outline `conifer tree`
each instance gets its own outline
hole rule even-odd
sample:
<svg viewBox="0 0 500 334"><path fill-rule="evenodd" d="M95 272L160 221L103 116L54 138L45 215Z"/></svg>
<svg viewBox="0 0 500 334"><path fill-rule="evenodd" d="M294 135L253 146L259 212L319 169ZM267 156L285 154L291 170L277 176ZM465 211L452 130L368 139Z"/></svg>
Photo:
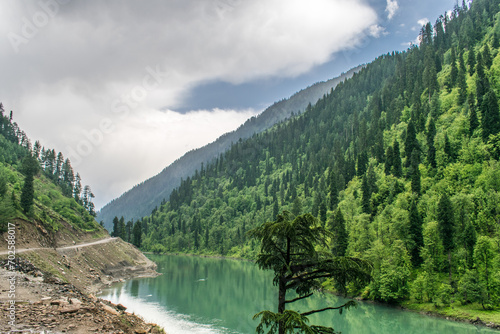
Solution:
<svg viewBox="0 0 500 334"><path fill-rule="evenodd" d="M351 301L337 307L329 307L300 313L286 308L291 303L310 297L320 286L320 280L327 277L333 278L340 288L351 282L367 283L370 277L371 266L366 262L358 258L334 256L330 253L319 249L324 248L331 235L312 215L308 214L299 216L292 220L288 212L284 211L278 215L275 221L265 223L249 232L249 235L261 241L261 247L256 263L262 269L270 269L274 271L274 281L278 288L278 305L276 313L268 310L257 313L253 319L262 318L255 332L262 334L265 332L282 334L299 332L306 333L334 333L333 329L327 327L308 325L308 315L329 310L339 310L349 308L355 304ZM298 297L291 299L287 299L287 292L296 291Z"/></svg>
<svg viewBox="0 0 500 334"><path fill-rule="evenodd" d="M465 228L462 232L461 239L463 245L466 250L467 254L467 263L469 268L471 268L473 263L473 255L474 247L476 243L477 237L476 231L472 223L470 221L466 223Z"/></svg>
<svg viewBox="0 0 500 334"><path fill-rule="evenodd" d="M437 72L435 62L434 49L431 47L427 47L425 51L424 69L423 74L423 80L424 86L428 91L429 104L432 96L438 87L437 76Z"/></svg>
<svg viewBox="0 0 500 334"><path fill-rule="evenodd" d="M126 226L124 217L122 216L119 221L118 228L118 235L116 235L122 239L122 240L126 241L127 239Z"/></svg>
<svg viewBox="0 0 500 334"><path fill-rule="evenodd" d="M348 236L345 225L345 221L342 213L340 209L337 209L334 214L330 216L331 222L330 227L331 225L331 231L333 235L332 240L332 253L336 256L345 256L347 251L348 243Z"/></svg>
<svg viewBox="0 0 500 334"><path fill-rule="evenodd" d="M82 189L81 178L79 174L80 173L77 173L73 189L73 196L75 200L79 203L81 203L81 199L80 197Z"/></svg>
<svg viewBox="0 0 500 334"><path fill-rule="evenodd" d="M339 190L337 174L333 171L333 167L329 172L329 178L328 176L329 186L329 203L330 205L328 209L333 210L338 203L338 196ZM293 215L295 211L292 208L292 210ZM294 206L295 204L295 199L294 201Z"/></svg>
<svg viewBox="0 0 500 334"><path fill-rule="evenodd" d="M485 94L489 91L489 83L488 79L485 74L484 69L484 65L481 53L478 53L477 57L476 70L477 75L476 82L476 92L477 104L478 108L482 108L483 106L483 98Z"/></svg>
<svg viewBox="0 0 500 334"><path fill-rule="evenodd" d="M459 105L461 105L465 103L467 99L467 89L466 76L466 72L462 53L460 56L460 67L458 71L457 81L458 89L458 99L457 101Z"/></svg>
<svg viewBox="0 0 500 334"><path fill-rule="evenodd" d="M475 71L476 58L473 47L472 49L471 47L468 53L467 64L469 67L469 75L471 76L473 75Z"/></svg>
<svg viewBox="0 0 500 334"><path fill-rule="evenodd" d="M417 199L412 199L409 211L410 226L409 231L409 235L411 240L411 244L409 246L409 251L411 258L412 263L414 267L418 267L422 262L420 255L420 251L424 244L423 242L422 227L422 219L417 207Z"/></svg>
<svg viewBox="0 0 500 334"><path fill-rule="evenodd" d="M7 191L7 182L6 178L3 173L0 172L0 197L2 197L3 198Z"/></svg>
<svg viewBox="0 0 500 334"><path fill-rule="evenodd" d="M38 162L35 157L29 154L22 160L22 171L25 177L24 183L22 189L20 203L23 210L27 215L31 214L31 209L33 204L34 196L34 177L38 171Z"/></svg>
<svg viewBox="0 0 500 334"><path fill-rule="evenodd" d="M449 275L451 280L451 252L454 247L454 215L452 205L448 196L445 192L441 197L438 202L438 206L437 213L439 233L442 241L444 250L448 255Z"/></svg>
<svg viewBox="0 0 500 334"><path fill-rule="evenodd" d="M454 151L448 137L447 133L445 133L444 142L444 153L446 154L448 163L449 162L454 162L454 160L455 156Z"/></svg>
<svg viewBox="0 0 500 334"><path fill-rule="evenodd" d="M391 174L391 173L393 166L392 167L394 157L392 156L394 155L393 151L393 147L389 145L386 151L386 156L384 170L385 174L387 175Z"/></svg>
<svg viewBox="0 0 500 334"><path fill-rule="evenodd" d="M399 143L396 139L393 144L393 175L396 177L402 177L403 174L402 169L402 163L400 154Z"/></svg>
<svg viewBox="0 0 500 334"><path fill-rule="evenodd" d="M368 155L366 151L364 151L359 154L357 162L357 171L356 175L361 176L366 172L368 164Z"/></svg>
<svg viewBox="0 0 500 334"><path fill-rule="evenodd" d="M449 82L448 86L448 90L451 90L456 85L458 76L458 70L456 64L456 56L455 49L453 46L451 49L451 61L450 59L451 68Z"/></svg>
<svg viewBox="0 0 500 334"><path fill-rule="evenodd" d="M63 169L64 157L62 153L60 152L59 152L56 159L55 169L54 176L55 181L58 183L60 182L63 176Z"/></svg>
<svg viewBox="0 0 500 334"><path fill-rule="evenodd" d="M416 131L414 123L412 119L411 118L407 126L407 130L405 143L406 163L406 167L409 167L411 163L411 156L413 151L417 149L418 149L418 144L416 136Z"/></svg>
<svg viewBox="0 0 500 334"><path fill-rule="evenodd" d="M300 198L298 197L296 197L293 202L292 211L291 210L292 215L296 217L302 213L302 203Z"/></svg>
<svg viewBox="0 0 500 334"><path fill-rule="evenodd" d="M496 95L494 91L490 89L483 99L481 124L483 140L486 142L490 135L495 135L500 132L500 118L498 102Z"/></svg>
<svg viewBox="0 0 500 334"><path fill-rule="evenodd" d="M436 156L436 150L434 141L436 133L436 129L435 124L433 117L431 117L429 121L428 127L427 130L427 145L428 149L427 154L427 158L428 162L431 167L435 168L437 167Z"/></svg>
<svg viewBox="0 0 500 334"><path fill-rule="evenodd" d="M411 158L411 163L408 172L410 176L411 182L411 186L412 192L418 196L420 196L421 190L421 176L419 168L419 161L420 163L419 153L417 150L413 150Z"/></svg>
<svg viewBox="0 0 500 334"><path fill-rule="evenodd" d="M370 201L371 195L366 175L364 175L362 179L362 183L361 187L362 193L362 206L363 212L370 214L371 212L371 208Z"/></svg>
<svg viewBox="0 0 500 334"><path fill-rule="evenodd" d="M479 121L477 115L475 103L475 98L473 93L470 93L468 98L469 112L469 135L472 136L474 132L479 126Z"/></svg>
<svg viewBox="0 0 500 334"><path fill-rule="evenodd" d="M111 235L113 237L118 237L119 235L119 220L117 216L115 216L113 220L113 229Z"/></svg>
<svg viewBox="0 0 500 334"><path fill-rule="evenodd" d="M490 51L488 44L486 44L483 49L482 55L484 67L485 65L486 69L489 69L491 67L492 63L492 59Z"/></svg>
<svg viewBox="0 0 500 334"><path fill-rule="evenodd" d="M138 220L137 220L134 225L133 228L133 243L136 247L140 248L142 243L142 225L140 221Z"/></svg>

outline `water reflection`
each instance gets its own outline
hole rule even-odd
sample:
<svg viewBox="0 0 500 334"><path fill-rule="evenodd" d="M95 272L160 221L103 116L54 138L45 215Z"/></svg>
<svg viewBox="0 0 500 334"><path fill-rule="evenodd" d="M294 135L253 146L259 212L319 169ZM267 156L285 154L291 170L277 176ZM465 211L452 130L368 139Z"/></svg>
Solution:
<svg viewBox="0 0 500 334"><path fill-rule="evenodd" d="M274 310L277 293L276 289L272 284L272 273L259 270L253 263L233 260L182 256L154 256L150 258L158 264L158 271L164 274L158 277L132 280L113 287L104 291L100 297L128 306L128 311L141 315L148 321L155 322L164 327L169 334L198 333L254 333L257 323L251 319L254 314L265 309ZM464 334L481 333L500 333L486 328L477 328L468 324L457 323L369 303L360 303L358 307L345 312L341 315L336 311L328 311L310 316L311 323L333 327L338 331L351 334L390 333L428 334L437 333L441 334L450 333ZM304 300L294 305L296 310L310 310L343 303L344 299L328 294Z"/></svg>

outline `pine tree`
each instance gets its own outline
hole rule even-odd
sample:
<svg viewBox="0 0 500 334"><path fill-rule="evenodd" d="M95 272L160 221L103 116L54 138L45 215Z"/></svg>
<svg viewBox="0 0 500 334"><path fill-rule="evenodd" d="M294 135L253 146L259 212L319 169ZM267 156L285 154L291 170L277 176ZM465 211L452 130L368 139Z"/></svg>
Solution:
<svg viewBox="0 0 500 334"><path fill-rule="evenodd" d="M387 175L391 174L391 173L393 166L392 167L394 157L392 156L394 155L392 146L388 146L387 150L386 151L386 156L384 170L385 174Z"/></svg>
<svg viewBox="0 0 500 334"><path fill-rule="evenodd" d="M125 226L126 234L126 241L130 243L132 242L133 237L132 233L133 227L133 223L132 221L128 221Z"/></svg>
<svg viewBox="0 0 500 334"><path fill-rule="evenodd" d="M427 158L428 162L431 167L435 168L437 167L436 156L436 150L434 141L436 133L436 129L434 120L431 116L427 129L427 145L428 149L427 154Z"/></svg>
<svg viewBox="0 0 500 334"><path fill-rule="evenodd" d="M126 241L127 239L126 226L125 221L123 216L122 216L119 221L118 228L118 235L116 235L122 239L122 240Z"/></svg>
<svg viewBox="0 0 500 334"><path fill-rule="evenodd" d="M469 66L469 75L471 76L474 74L475 70L476 59L474 51L473 47L472 49L471 47L468 53L467 65Z"/></svg>
<svg viewBox="0 0 500 334"><path fill-rule="evenodd" d="M438 88L437 75L437 71L436 69L434 51L432 47L427 47L425 51L425 56L423 76L423 80L424 86L428 91L428 98L430 104L431 97Z"/></svg>
<svg viewBox="0 0 500 334"><path fill-rule="evenodd" d="M73 196L77 203L81 203L81 201L80 197L82 189L81 180L79 173L77 173L73 189Z"/></svg>
<svg viewBox="0 0 500 334"><path fill-rule="evenodd" d="M399 143L396 139L393 144L393 175L396 177L402 177L403 174L402 169L402 163L400 154Z"/></svg>
<svg viewBox="0 0 500 334"><path fill-rule="evenodd" d="M301 214L302 212L302 203L300 198L298 197L296 197L293 202L292 210L291 212L294 217L295 217Z"/></svg>
<svg viewBox="0 0 500 334"><path fill-rule="evenodd" d="M141 247L142 241L142 225L140 221L138 221L140 220L136 221L133 227L133 239L132 241L135 246L139 248Z"/></svg>
<svg viewBox="0 0 500 334"><path fill-rule="evenodd" d="M457 101L459 105L461 105L465 103L467 99L467 89L466 76L466 72L462 53L460 56L460 67L458 71L457 83L458 87L458 96Z"/></svg>
<svg viewBox="0 0 500 334"><path fill-rule="evenodd" d="M338 196L339 190L337 174L334 172L332 167L329 172L329 178L328 176L329 186L329 209L332 210L335 208L338 203ZM293 215L295 211L292 208L292 210ZM294 204L295 206L295 202L294 200Z"/></svg>
<svg viewBox="0 0 500 334"><path fill-rule="evenodd" d="M7 187L7 180L3 173L0 172L0 197L2 198L4 197L6 193L8 188Z"/></svg>
<svg viewBox="0 0 500 334"><path fill-rule="evenodd" d="M113 237L118 237L119 235L119 220L117 216L115 216L113 220L113 229L111 235Z"/></svg>
<svg viewBox="0 0 500 334"><path fill-rule="evenodd" d="M423 242L422 227L422 219L417 207L417 201L415 198L411 203L409 211L410 226L409 230L409 234L411 242L409 246L409 252L411 256L412 263L414 267L418 267L422 262L420 255L420 251L424 244Z"/></svg>
<svg viewBox="0 0 500 334"><path fill-rule="evenodd" d="M323 225L326 224L327 218L327 208L324 200L325 199L321 200L319 207L319 219L320 221Z"/></svg>
<svg viewBox="0 0 500 334"><path fill-rule="evenodd" d="M484 69L484 64L482 58L481 53L478 53L477 58L476 71L477 75L476 82L476 90L477 106L482 109L483 103L483 98L485 94L489 91L489 83L488 79L485 74Z"/></svg>
<svg viewBox="0 0 500 334"><path fill-rule="evenodd" d="M359 154L357 162L357 176L362 176L366 172L368 164L368 155L366 151L364 151Z"/></svg>
<svg viewBox="0 0 500 334"><path fill-rule="evenodd" d="M35 157L29 154L22 160L22 171L25 177L24 183L22 189L21 197L20 201L21 207L25 213L25 214L30 215L33 204L34 198L34 177L38 171L38 162Z"/></svg>
<svg viewBox="0 0 500 334"><path fill-rule="evenodd" d="M340 209L337 209L334 214L330 217L331 219L331 231L333 235L332 240L332 253L336 256L345 256L347 251L348 243L348 236L345 225L345 221L342 213Z"/></svg>
<svg viewBox="0 0 500 334"><path fill-rule="evenodd" d="M463 243L463 245L467 252L467 263L469 268L471 268L473 263L472 258L473 260L473 253L477 238L476 231L472 223L469 221L466 225L464 230L462 231L462 235L461 240Z"/></svg>
<svg viewBox="0 0 500 334"><path fill-rule="evenodd" d="M448 90L451 90L456 85L458 76L458 70L456 64L456 56L455 49L456 48L452 47L451 52L451 61L450 59L451 65L450 76L448 86Z"/></svg>
<svg viewBox="0 0 500 334"><path fill-rule="evenodd" d="M411 163L411 156L413 151L418 149L418 144L416 136L416 131L414 123L412 119L410 119L410 121L407 126L407 130L405 143L406 163L406 167L409 167Z"/></svg>
<svg viewBox="0 0 500 334"><path fill-rule="evenodd" d="M371 195L366 175L364 175L362 179L362 183L361 187L362 193L362 208L364 213L366 213L370 214L371 212L371 208L370 201Z"/></svg>
<svg viewBox="0 0 500 334"><path fill-rule="evenodd" d="M444 142L444 153L446 154L448 163L449 162L454 162L454 160L455 156L454 151L448 137L447 133L445 133Z"/></svg>
<svg viewBox="0 0 500 334"><path fill-rule="evenodd" d="M451 280L451 252L454 247L454 217L453 210L451 202L447 194L445 192L441 197L438 202L437 216L439 232L443 245L444 251L448 254L449 270L449 275Z"/></svg>
<svg viewBox="0 0 500 334"><path fill-rule="evenodd" d="M492 63L492 59L490 51L488 44L486 44L483 49L482 55L484 66L488 69L491 67Z"/></svg>
<svg viewBox="0 0 500 334"><path fill-rule="evenodd" d="M497 99L496 95L493 90L490 89L483 99L481 124L483 140L486 142L490 135L495 135L500 132L500 119L499 108Z"/></svg>
<svg viewBox="0 0 500 334"><path fill-rule="evenodd" d="M418 196L420 196L421 190L421 176L419 168L419 161L420 163L419 153L417 150L413 150L411 158L411 162L408 173L410 174L411 184L411 186L412 192Z"/></svg>
<svg viewBox="0 0 500 334"><path fill-rule="evenodd" d="M62 181L63 175L63 169L64 157L62 153L60 151L57 156L55 167L54 178L57 183L59 183L61 179Z"/></svg>
<svg viewBox="0 0 500 334"><path fill-rule="evenodd" d="M468 98L469 112L469 135L472 136L474 132L479 126L479 121L477 115L475 103L475 98L473 93L470 93Z"/></svg>

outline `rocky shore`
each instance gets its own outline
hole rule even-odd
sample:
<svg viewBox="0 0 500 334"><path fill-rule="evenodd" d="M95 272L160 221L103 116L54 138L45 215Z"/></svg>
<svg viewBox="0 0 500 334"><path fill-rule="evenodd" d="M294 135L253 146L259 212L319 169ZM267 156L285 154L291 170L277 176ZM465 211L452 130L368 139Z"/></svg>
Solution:
<svg viewBox="0 0 500 334"><path fill-rule="evenodd" d="M124 305L115 305L107 301L99 299L94 296L101 288L115 282L137 277L156 276L156 265L148 259L136 248L120 239L90 246L59 249L40 249L24 252L16 257L14 261L8 261L6 256L0 256L0 333L8 333L20 331L35 333L128 333L133 334L154 333L164 333L163 329L153 324L149 324L139 317L126 311Z"/></svg>

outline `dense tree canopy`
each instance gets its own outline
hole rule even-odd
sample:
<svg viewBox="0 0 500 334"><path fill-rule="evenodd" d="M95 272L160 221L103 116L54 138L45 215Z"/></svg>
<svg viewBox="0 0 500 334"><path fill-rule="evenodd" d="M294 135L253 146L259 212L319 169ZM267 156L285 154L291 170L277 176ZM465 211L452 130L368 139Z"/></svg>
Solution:
<svg viewBox="0 0 500 334"><path fill-rule="evenodd" d="M404 52L396 52L380 56L322 98L305 112L247 140L235 142L230 150L213 161L209 161L196 173L183 181L162 204L141 220L143 228L142 246L143 250L229 255L255 259L261 245L253 239L245 237L247 231L267 221L274 221L282 210L292 211L294 217L308 211L332 234L328 247L338 254L364 259L373 263L373 280L366 286L348 284L349 293L372 299L398 303L405 301L445 305L454 301L462 303L484 303L484 307L499 307L500 263L498 248L500 237L500 137L498 104L500 65L500 56L497 33L500 29L497 0L476 0L469 6L457 6L453 12L424 27L420 45L414 45ZM483 254L491 247L494 261L486 264L477 246L480 240ZM465 296L468 287L477 291Z"/></svg>

